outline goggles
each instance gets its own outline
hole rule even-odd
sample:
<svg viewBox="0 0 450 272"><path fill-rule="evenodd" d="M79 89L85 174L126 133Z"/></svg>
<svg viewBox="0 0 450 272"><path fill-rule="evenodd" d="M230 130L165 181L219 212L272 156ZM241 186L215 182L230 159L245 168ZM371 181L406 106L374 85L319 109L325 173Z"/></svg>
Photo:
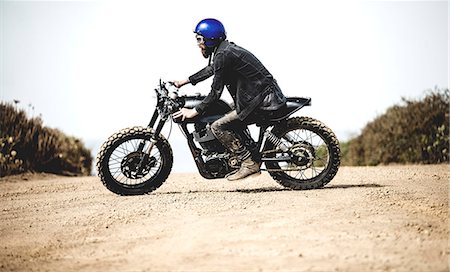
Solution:
<svg viewBox="0 0 450 272"><path fill-rule="evenodd" d="M204 37L200 35L196 35L197 44L200 45L200 44L204 44L205 42L205 41Z"/></svg>

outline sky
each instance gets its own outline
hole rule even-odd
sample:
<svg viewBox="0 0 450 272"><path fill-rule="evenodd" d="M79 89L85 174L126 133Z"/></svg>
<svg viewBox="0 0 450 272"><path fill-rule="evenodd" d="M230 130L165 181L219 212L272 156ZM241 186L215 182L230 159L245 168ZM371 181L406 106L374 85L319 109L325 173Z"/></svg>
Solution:
<svg viewBox="0 0 450 272"><path fill-rule="evenodd" d="M301 110L297 115L306 115L320 120L335 131L341 142L357 135L366 124L383 113L389 107L400 103L402 98L417 99L423 97L425 90L449 87L449 1L306 1L243 1L231 0L218 2L173 0L153 1L0 1L0 101L20 100L18 106L27 111L30 116L41 116L45 125L56 128L81 139L96 154L101 143L109 136L122 128L138 125L145 126L149 121L155 105L154 89L161 78L166 81L186 78L207 64L197 46L193 32L196 25L202 18L218 18L225 26L229 39L253 52L275 77L286 96L303 96L312 98L312 106ZM185 161L188 149L178 127L174 125L171 131L169 125L163 130L174 150L174 171L195 171L193 160ZM183 94L209 93L211 80L194 86L186 86L179 90ZM231 100L225 90L223 97L227 102Z"/></svg>

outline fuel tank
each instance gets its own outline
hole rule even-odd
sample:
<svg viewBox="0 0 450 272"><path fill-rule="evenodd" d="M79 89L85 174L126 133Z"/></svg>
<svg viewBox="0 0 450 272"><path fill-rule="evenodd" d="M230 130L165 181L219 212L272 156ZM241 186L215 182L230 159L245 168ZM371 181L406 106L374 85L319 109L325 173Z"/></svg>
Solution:
<svg viewBox="0 0 450 272"><path fill-rule="evenodd" d="M207 108L202 114L194 118L185 120L184 123L211 123L215 121L223 116L232 110L232 107L228 103L220 99L212 105ZM206 96L183 96L179 98L185 108L190 108L190 109L194 108L201 103ZM175 120L176 123L181 123L181 120Z"/></svg>

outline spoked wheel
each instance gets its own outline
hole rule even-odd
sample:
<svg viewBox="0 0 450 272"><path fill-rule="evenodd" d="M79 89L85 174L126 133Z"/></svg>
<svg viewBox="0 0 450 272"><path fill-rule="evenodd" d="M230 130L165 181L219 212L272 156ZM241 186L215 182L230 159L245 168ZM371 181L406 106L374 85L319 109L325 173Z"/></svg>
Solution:
<svg viewBox="0 0 450 272"><path fill-rule="evenodd" d="M98 173L103 183L108 189L117 194L124 195L132 195L148 193L160 187L167 178L171 170L173 162L173 157L171 148L166 139L161 136L157 137L156 141L152 139L153 134L150 129L139 127L133 127L121 131L113 135L103 144L98 155L97 162L97 167Z"/></svg>
<svg viewBox="0 0 450 272"><path fill-rule="evenodd" d="M271 132L280 139L282 144L286 147L284 151L277 149L273 144L268 141L265 146L263 155L270 158L276 158L278 161L266 161L265 164L271 176L282 185L289 188L299 190L320 188L330 182L337 173L340 163L340 152L339 143L334 133L321 122L311 118L305 117L290 118L283 126L277 126Z"/></svg>

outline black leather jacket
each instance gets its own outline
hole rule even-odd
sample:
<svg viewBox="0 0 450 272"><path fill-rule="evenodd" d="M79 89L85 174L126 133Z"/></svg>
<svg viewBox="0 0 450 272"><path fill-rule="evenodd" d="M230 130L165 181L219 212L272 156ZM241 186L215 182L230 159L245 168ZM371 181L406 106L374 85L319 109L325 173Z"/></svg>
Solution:
<svg viewBox="0 0 450 272"><path fill-rule="evenodd" d="M214 54L212 63L188 78L193 85L214 75L211 91L201 104L196 107L197 112L201 113L212 103L219 99L223 91L224 86L226 86L234 100L239 119L243 120L249 116L255 109L270 110L275 110L281 107L285 104L286 100L278 85L273 77L260 61L249 51L229 41L223 41L217 48Z"/></svg>

